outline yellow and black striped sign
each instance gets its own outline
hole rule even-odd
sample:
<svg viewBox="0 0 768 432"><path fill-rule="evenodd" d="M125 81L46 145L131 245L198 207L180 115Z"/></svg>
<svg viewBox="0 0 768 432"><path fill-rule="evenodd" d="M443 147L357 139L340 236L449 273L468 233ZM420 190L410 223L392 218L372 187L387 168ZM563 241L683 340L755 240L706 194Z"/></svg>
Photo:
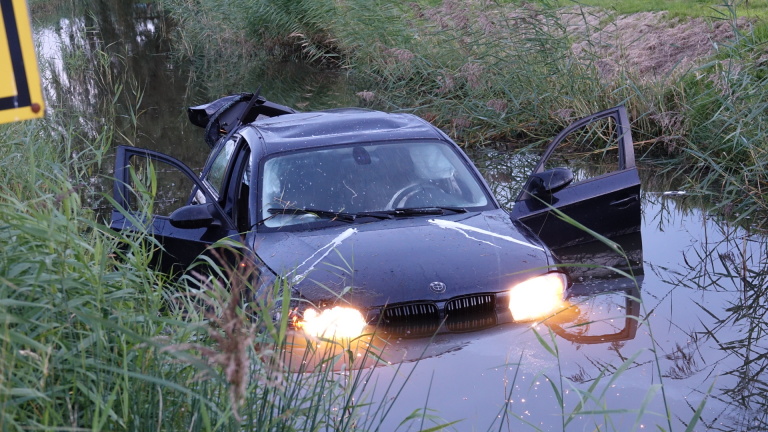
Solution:
<svg viewBox="0 0 768 432"><path fill-rule="evenodd" d="M0 123L4 123L42 117L44 112L41 84L35 52L26 0L0 0Z"/></svg>

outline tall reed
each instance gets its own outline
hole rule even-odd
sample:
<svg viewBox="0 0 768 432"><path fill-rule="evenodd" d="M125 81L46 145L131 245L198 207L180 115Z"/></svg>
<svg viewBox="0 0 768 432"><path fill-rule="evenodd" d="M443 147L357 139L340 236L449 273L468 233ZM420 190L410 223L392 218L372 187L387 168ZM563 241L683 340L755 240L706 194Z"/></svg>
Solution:
<svg viewBox="0 0 768 432"><path fill-rule="evenodd" d="M80 427L96 428L142 421L140 415L133 418L131 413L152 411L157 390L150 377L160 366L149 362L153 354L138 346L161 329L155 313L162 301L163 278L145 269L147 253L141 253L141 243L132 244L95 222L92 214L82 203L80 194L87 188L96 149L81 145L73 146L64 138L69 130L56 115L49 119L4 126L0 131L3 143L0 152L4 181L0 191L0 235L5 246L0 257L0 323L0 361L3 365L0 381L0 400L3 406L0 424L5 429ZM134 394L146 394L149 399L136 398ZM126 245L132 246L131 252L122 253Z"/></svg>
<svg viewBox="0 0 768 432"><path fill-rule="evenodd" d="M279 304L288 305L291 287L264 285L259 298L245 296L258 291L259 275L246 259L235 267L211 265L218 277L181 278L177 282L152 270L151 259L157 246L145 232L117 233L99 223L82 201L98 152L79 141L75 152L57 140L68 130L57 116L48 119L1 127L0 166L4 181L0 187L0 238L5 246L0 254L0 425L3 430L53 429L204 430L360 430L375 429L386 416L393 397L376 404L365 401L366 385L377 362L376 351L368 342L304 341L304 335L291 333L287 325L288 313L273 323L273 312ZM301 342L305 347L297 353L292 345ZM146 200L145 212L151 209L151 200ZM360 345L351 357L352 345Z"/></svg>

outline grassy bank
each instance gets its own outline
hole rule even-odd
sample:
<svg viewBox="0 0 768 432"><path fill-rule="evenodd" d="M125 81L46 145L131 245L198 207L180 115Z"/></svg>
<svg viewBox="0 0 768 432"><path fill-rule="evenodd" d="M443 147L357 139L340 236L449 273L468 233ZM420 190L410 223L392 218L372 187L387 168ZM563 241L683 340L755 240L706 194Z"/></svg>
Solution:
<svg viewBox="0 0 768 432"><path fill-rule="evenodd" d="M53 103L44 119L0 126L0 312L0 430L187 430L191 431L254 430L373 430L384 419L397 394L370 406L363 398L371 369L337 374L338 369L352 370L357 362L377 363L375 353L362 341L359 358L348 356L349 342L307 343L300 334L294 339L285 320L272 322L275 301L291 291L277 285L269 295L250 305L251 317L246 317L241 297L258 279L248 265L220 269L224 285L213 284L207 278L173 281L148 266L155 244L143 233L119 234L100 223L84 198L96 194L102 164L114 143L130 138L115 131L115 110L106 112L97 125L73 106ZM109 74L92 61L88 73ZM123 101L118 84L112 91L115 101ZM304 344L302 351L286 349L299 341ZM415 415L410 421L424 422L424 416Z"/></svg>
<svg viewBox="0 0 768 432"><path fill-rule="evenodd" d="M247 266L221 270L225 286L203 282L183 284L172 282L148 268L152 244L141 234L124 236L98 224L80 199L93 159L85 142L69 147L72 129L62 128L59 118L0 127L0 174L0 240L4 245L0 258L0 430L240 430L373 430L386 416L387 408L396 398L396 394L372 406L360 400L372 369L337 375L338 368L350 370L359 362L376 363L375 353L363 342L358 359L348 356L345 343L308 344L296 355L287 346L304 340L302 335L293 340L285 321L272 323L273 300L290 291L277 287L272 296L252 305L258 313L246 319L238 298L257 279ZM410 421L425 421L420 415Z"/></svg>
<svg viewBox="0 0 768 432"><path fill-rule="evenodd" d="M764 48L768 32L763 17L765 6L758 2L727 3L684 1L663 3L673 9L665 15L644 15L653 22L628 24L622 12L656 10L660 4L630 2L594 3L604 9L557 1L485 3L481 2L396 2L371 5L367 2L282 2L264 1L256 3L218 2L199 4L168 0L165 6L181 25L176 38L186 54L199 60L203 69L221 70L215 64L298 59L324 67L343 68L356 80L360 105L383 109L413 111L439 126L470 147L498 141L541 142L575 118L621 103L629 106L640 157L674 161L674 168L691 180L689 186L704 190L714 186L715 193L747 187L750 195L732 194L722 205L739 214L766 207L767 198L760 180L766 163L765 132L768 121L763 105L767 95ZM657 39L647 42L640 37L650 29ZM225 19L236 12L245 18L234 23ZM652 57L654 53L668 59L659 66ZM690 52L674 51L689 42ZM688 42L692 34L703 34L702 39ZM688 17L708 17L689 22Z"/></svg>
<svg viewBox="0 0 768 432"><path fill-rule="evenodd" d="M162 325L151 311L157 310L162 300L163 280L147 270L138 271L146 254L137 249L118 258L114 254L125 241L94 222L92 215L81 204L79 192L86 186L93 159L89 148L73 141L69 125L58 118L2 126L0 130L3 145L0 150L3 180L0 189L0 235L5 246L0 257L0 382L1 428L5 430L72 427L100 428L120 424L151 425L142 421L157 417L157 384L170 384L163 377L161 360L156 358L149 347L139 349L139 345L158 335Z"/></svg>

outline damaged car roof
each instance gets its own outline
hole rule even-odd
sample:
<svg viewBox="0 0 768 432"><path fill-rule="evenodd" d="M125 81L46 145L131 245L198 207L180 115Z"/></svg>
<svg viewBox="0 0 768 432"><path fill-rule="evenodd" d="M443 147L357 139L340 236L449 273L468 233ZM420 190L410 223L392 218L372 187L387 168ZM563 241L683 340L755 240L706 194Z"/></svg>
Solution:
<svg viewBox="0 0 768 432"><path fill-rule="evenodd" d="M354 143L364 141L371 142L393 140L424 139L442 139L442 134L430 124L418 117L408 114L397 114L361 109L349 108L315 112L288 114L277 117L256 120L248 126L259 133L267 145L268 153L318 146Z"/></svg>

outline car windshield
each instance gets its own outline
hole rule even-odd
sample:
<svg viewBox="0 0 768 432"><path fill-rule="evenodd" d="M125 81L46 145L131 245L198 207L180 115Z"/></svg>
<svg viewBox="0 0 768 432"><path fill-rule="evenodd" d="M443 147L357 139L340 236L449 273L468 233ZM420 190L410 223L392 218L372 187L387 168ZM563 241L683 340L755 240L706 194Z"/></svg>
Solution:
<svg viewBox="0 0 768 432"><path fill-rule="evenodd" d="M277 155L263 162L260 197L261 225L270 228L332 220L350 222L363 218L386 218L424 214L440 214L444 211L460 212L484 209L492 203L484 188L459 155L448 143L437 141L424 142L401 142L319 148Z"/></svg>

